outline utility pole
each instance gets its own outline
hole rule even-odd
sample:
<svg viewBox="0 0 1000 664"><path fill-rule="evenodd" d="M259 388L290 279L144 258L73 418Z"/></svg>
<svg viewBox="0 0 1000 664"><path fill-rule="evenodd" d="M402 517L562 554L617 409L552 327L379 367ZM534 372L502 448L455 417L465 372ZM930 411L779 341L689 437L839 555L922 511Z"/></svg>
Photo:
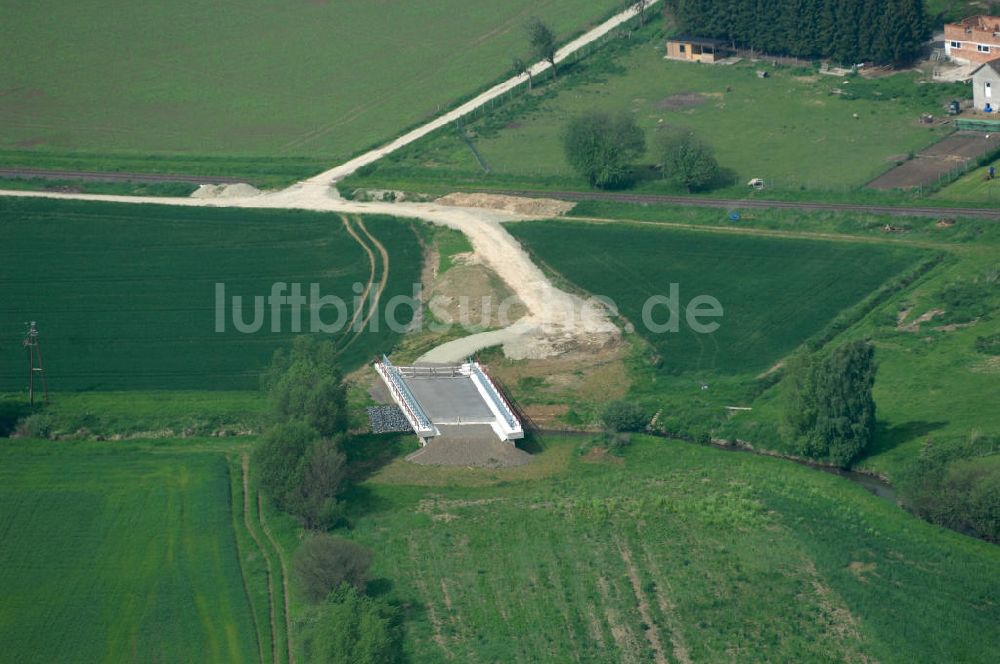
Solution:
<svg viewBox="0 0 1000 664"><path fill-rule="evenodd" d="M39 337L35 321L26 324L27 330L23 345L27 350L29 373L28 389L30 405L34 406L35 377L37 373L43 389L44 399L44 403L48 404L49 400L48 395L47 383L45 377L40 346L39 343Z"/></svg>

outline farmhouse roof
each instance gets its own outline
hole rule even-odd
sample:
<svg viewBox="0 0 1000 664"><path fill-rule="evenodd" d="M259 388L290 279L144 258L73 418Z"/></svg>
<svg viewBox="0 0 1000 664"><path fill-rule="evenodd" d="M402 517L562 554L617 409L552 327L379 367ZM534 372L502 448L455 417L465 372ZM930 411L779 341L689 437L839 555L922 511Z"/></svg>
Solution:
<svg viewBox="0 0 1000 664"><path fill-rule="evenodd" d="M983 69L988 68L992 70L996 74L1000 75L1000 58L996 58L987 62L983 64L972 72L973 77L974 76L980 73Z"/></svg>
<svg viewBox="0 0 1000 664"><path fill-rule="evenodd" d="M703 38L689 35L678 35L668 39L669 42L682 42L700 45L719 46L723 46L728 45L729 42L723 40L707 38Z"/></svg>

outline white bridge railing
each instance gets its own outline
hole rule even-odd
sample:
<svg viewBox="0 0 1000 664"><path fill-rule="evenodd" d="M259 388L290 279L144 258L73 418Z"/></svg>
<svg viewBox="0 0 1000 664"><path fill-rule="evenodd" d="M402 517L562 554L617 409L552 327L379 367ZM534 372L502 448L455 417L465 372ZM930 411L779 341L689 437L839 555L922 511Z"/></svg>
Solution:
<svg viewBox="0 0 1000 664"><path fill-rule="evenodd" d="M375 368L387 386L393 399L401 409L405 417L418 436L422 439L439 435L440 433L406 384L396 367L395 367L384 354L382 360L375 363Z"/></svg>
<svg viewBox="0 0 1000 664"><path fill-rule="evenodd" d="M487 374L483 371L478 363L473 362L463 366L464 370L467 366L470 377L497 420L491 426L501 439L507 441L524 437L523 427L511 408Z"/></svg>

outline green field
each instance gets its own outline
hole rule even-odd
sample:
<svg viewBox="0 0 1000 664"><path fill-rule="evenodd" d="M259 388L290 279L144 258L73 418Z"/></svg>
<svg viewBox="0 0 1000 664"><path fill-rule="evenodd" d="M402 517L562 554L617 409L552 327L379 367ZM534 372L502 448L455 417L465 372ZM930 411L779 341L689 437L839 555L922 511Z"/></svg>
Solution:
<svg viewBox="0 0 1000 664"><path fill-rule="evenodd" d="M491 171L486 175L473 153L455 130L443 131L408 148L378 165L372 175L351 179L345 186L390 185L413 189L462 185L470 187L586 188L586 180L574 174L564 158L561 136L568 118L588 110L629 111L643 127L652 147L657 129L666 126L691 128L714 147L732 193L745 194L745 182L752 177L765 178L770 194L790 195L802 191L845 192L859 187L913 152L944 137L948 130L917 124L920 113L938 114L949 95L967 96L965 88L921 85L911 72L873 80L819 75L817 71L745 62L730 66L712 66L664 61L661 38L652 26L642 33L648 38L619 43L582 62L558 84L542 88L466 125L465 130ZM642 182L639 189L671 191L669 184ZM652 151L639 161L644 165L659 163ZM770 77L761 80L755 72L766 68Z"/></svg>
<svg viewBox="0 0 1000 664"><path fill-rule="evenodd" d="M225 661L246 663L258 660L257 636L240 568L231 515L229 472L222 454L189 453L179 447L160 454L119 444L2 440L0 446L0 590L0 640L4 645L4 662L74 662Z"/></svg>
<svg viewBox="0 0 1000 664"><path fill-rule="evenodd" d="M506 226L545 266L591 294L608 296L616 303L620 312L655 349L666 373L696 372L701 376L763 371L820 331L843 310L864 299L888 279L915 263L921 253L907 248L854 243L705 233L648 226L551 221L510 224ZM678 284L681 321L678 333L651 333L642 323L642 308L649 297L669 294L672 282ZM724 317L703 322L719 321L720 327L713 334L695 334L683 320L684 310L692 298L704 294L714 297L723 305ZM663 323L668 316L665 306L657 308L653 321Z"/></svg>
<svg viewBox="0 0 1000 664"><path fill-rule="evenodd" d="M1000 204L1000 178L985 179L990 165L1000 170L1000 159L989 164L975 168L961 178L937 192L932 198L944 202L958 201L978 204L984 206L995 206Z"/></svg>
<svg viewBox="0 0 1000 664"><path fill-rule="evenodd" d="M513 662L652 662L654 638L670 661L945 661L988 662L998 647L997 571L1000 549L923 523L844 480L786 462L648 438L637 439L618 462L588 463L573 453L581 439L552 438L536 463L551 476L524 476L533 466L503 471L419 468L397 461L366 482L356 494L351 537L379 552L373 572L377 584L405 608L407 647L414 661Z"/></svg>
<svg viewBox="0 0 1000 664"><path fill-rule="evenodd" d="M524 26L531 15L548 20L561 38L567 38L610 14L619 4L605 0L515 0L503 3L448 0L431 4L403 1L361 3L345 1L277 3L261 0L206 3L182 0L168 4L93 5L61 1L41 4L3 3L4 20L0 31L0 148L16 152L0 155L0 164L22 163L17 151L42 154L52 168L82 152L77 168L117 169L119 157L128 164L123 170L184 170L192 168L188 155L250 157L246 170L268 172L272 164L253 165L264 157L320 157L329 168L364 148L386 141L508 72L514 55L529 55ZM215 168L203 167L214 174L242 175L238 160L224 160Z"/></svg>
<svg viewBox="0 0 1000 664"><path fill-rule="evenodd" d="M157 390L258 389L257 372L293 334L290 306L282 308L278 332L272 332L270 307L261 306L261 331L245 334L234 330L231 305L227 307L225 333L216 333L216 283L225 283L230 305L234 296L244 297L243 321L253 321L254 297L268 297L274 282L301 283L306 295L312 282L320 285L320 295L338 295L351 304L354 284L367 284L370 274L368 255L346 231L339 215L305 212L191 208L17 199L0 199L0 226L6 241L0 250L0 282L4 289L0 311L0 383L0 391L20 390L25 387L25 356L20 344L26 321L38 321L50 389L58 391L133 389ZM410 295L421 266L421 250L411 223L384 217L367 217L365 226L385 247L390 259L384 299L397 294ZM347 330L335 337L343 347L343 368L348 371L391 347L398 335L382 323L376 332L367 328L350 344ZM304 332L309 330L310 316L305 306L300 321ZM322 315L328 324L337 318L329 307ZM384 272L377 252L376 284Z"/></svg>

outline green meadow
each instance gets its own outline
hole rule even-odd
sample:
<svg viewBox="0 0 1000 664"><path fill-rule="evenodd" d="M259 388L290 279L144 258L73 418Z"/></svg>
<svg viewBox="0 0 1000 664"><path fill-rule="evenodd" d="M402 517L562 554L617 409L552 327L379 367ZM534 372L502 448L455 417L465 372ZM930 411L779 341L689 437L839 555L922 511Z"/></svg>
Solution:
<svg viewBox="0 0 1000 664"><path fill-rule="evenodd" d="M257 633L243 579L231 513L229 472L223 455L186 451L183 447L165 448L162 454L123 443L61 442L3 439L0 443L0 590L0 638L5 662L57 662L187 661L258 662Z"/></svg>
<svg viewBox="0 0 1000 664"><path fill-rule="evenodd" d="M465 188L587 189L585 180L574 173L565 160L561 137L569 117L594 109L631 114L646 133L650 150L640 161L638 190L674 192L673 186L651 179L645 167L659 163L655 150L656 131L668 126L691 129L712 146L725 172L722 184L728 195L745 194L749 178L764 178L770 194L790 196L803 192L845 193L858 188L912 153L946 136L949 129L918 124L921 113L940 115L945 100L968 91L950 86L921 84L913 72L878 78L826 76L811 68L775 67L765 61L712 66L664 60L663 36L651 25L631 39L611 44L601 52L574 65L558 83L543 86L457 129L442 130L392 156L369 171L344 182L344 186L394 186L411 190ZM487 174L469 147L470 142L490 169ZM757 71L767 71L768 78L758 78Z"/></svg>
<svg viewBox="0 0 1000 664"><path fill-rule="evenodd" d="M514 55L529 56L524 24L534 15L548 21L563 40L609 16L619 5L611 1L555 0L468 3L457 0L422 4L400 0L367 4L347 1L275 3L261 0L208 3L181 0L164 5L140 3L102 7L65 1L8 6L0 34L0 140L0 164L60 168L72 161L81 170L145 170L242 175L257 183L277 184L323 170L430 117L508 72Z"/></svg>
<svg viewBox="0 0 1000 664"><path fill-rule="evenodd" d="M926 524L843 479L781 461L640 436L619 456L580 455L582 438L545 438L535 465L506 470L424 469L396 460L373 475L349 497L354 525L348 536L377 551L372 586L404 608L407 650L414 661L611 662L688 661L990 661L997 648L997 570L1000 548Z"/></svg>
<svg viewBox="0 0 1000 664"><path fill-rule="evenodd" d="M348 304L348 316L352 314L355 283L364 286L372 278L368 254L347 231L339 215L293 211L214 209L17 199L0 199L0 225L6 241L0 249L0 281L5 292L0 310L0 344L10 350L0 354L0 390L23 390L25 359L20 346L25 321L38 321L49 387L56 391L105 390L256 390L258 373L276 349L287 344L293 333L291 304L281 308L276 332L267 299L275 282L300 283L306 296L312 284L319 284L320 295L338 295ZM376 258L375 286L388 270L384 298L412 294L412 284L418 279L422 254L412 223L384 217L365 218L365 226L390 255L389 266ZM337 333L344 370L354 369L376 353L389 350L398 336L382 322L377 331L367 329L356 337L348 326ZM243 297L242 322L252 323L260 297L261 328L255 333L240 333L233 324L233 297ZM225 284L224 332L217 333L216 284ZM302 307L299 320L303 331L310 329L310 309ZM321 314L327 324L338 318L332 306ZM402 308L401 323L410 320Z"/></svg>

